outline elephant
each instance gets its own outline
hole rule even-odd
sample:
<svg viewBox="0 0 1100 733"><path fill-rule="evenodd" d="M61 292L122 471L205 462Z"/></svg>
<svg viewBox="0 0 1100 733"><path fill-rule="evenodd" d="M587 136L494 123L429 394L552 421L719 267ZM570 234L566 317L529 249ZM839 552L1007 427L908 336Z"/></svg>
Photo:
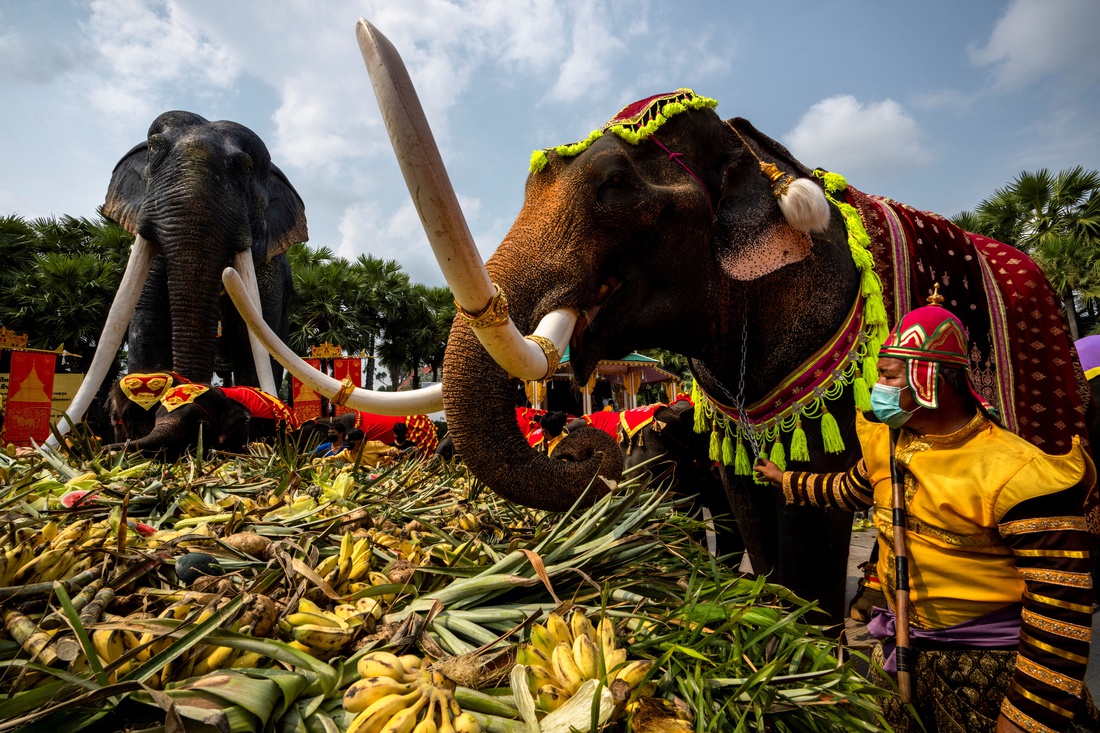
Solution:
<svg viewBox="0 0 1100 733"><path fill-rule="evenodd" d="M755 484L750 467L754 455L801 470L829 472L848 470L861 457L855 430L857 410L869 410L868 389L877 379L877 353L892 324L940 286L945 307L964 321L972 349L971 374L1006 426L1047 452L1064 451L1087 432L1084 417L1088 394L1056 295L1037 266L1019 251L897 202L861 193L836 173L810 169L744 118L720 118L714 101L685 88L631 103L586 139L533 153L521 211L495 252L482 266L415 92L396 50L376 28L361 20L356 34L403 173L457 306L443 364L443 401L454 446L474 474L505 499L545 510L565 511L579 500L594 501L618 476L619 449L608 435L592 428L568 435L551 457L531 449L512 419L517 379L545 379L568 344L575 384L586 385L599 359L640 349L661 348L686 355L694 376L695 429L710 434L711 455L722 459L721 479L754 571L817 603L833 622L841 620L852 516L850 512L787 505L781 493ZM1095 491L1085 505L1091 528L1100 529Z"/></svg>
<svg viewBox="0 0 1100 733"><path fill-rule="evenodd" d="M215 449L221 452L243 453L248 445L250 413L246 406L228 396L221 388L195 383L185 383L170 388L159 401L154 412L154 427L143 436L105 446L106 451L133 450L148 454L162 453L167 461L176 460L198 445L201 437L204 452Z"/></svg>
<svg viewBox="0 0 1100 733"><path fill-rule="evenodd" d="M89 372L70 409L69 422L77 422L105 378L128 325L128 368L133 372L174 371L192 381L209 383L217 372L225 383L258 386L275 395L282 370L249 336L246 328L222 290L220 272L231 263L241 270L253 300L259 304L265 321L284 338L289 330L288 307L292 292L291 272L285 253L291 244L308 240L304 203L282 171L274 164L262 139L246 126L230 121L210 121L190 111L169 111L158 116L149 127L147 140L131 148L114 167L102 213L136 236L130 259ZM57 427L63 432L69 428L64 421Z"/></svg>
<svg viewBox="0 0 1100 733"><path fill-rule="evenodd" d="M107 397L106 406L114 442L118 443L143 437L149 434L155 425L156 407L164 395L174 386L186 384L190 381L175 373L169 372L155 372L151 373L131 373L120 378L113 383Z"/></svg>
<svg viewBox="0 0 1100 733"><path fill-rule="evenodd" d="M331 422L340 423L346 430L357 429L362 431L366 440L380 441L392 446L396 441L394 428L399 423L405 423L407 438L425 455L432 455L437 448L439 441L436 426L427 415L390 416L360 411L350 411L334 417Z"/></svg>

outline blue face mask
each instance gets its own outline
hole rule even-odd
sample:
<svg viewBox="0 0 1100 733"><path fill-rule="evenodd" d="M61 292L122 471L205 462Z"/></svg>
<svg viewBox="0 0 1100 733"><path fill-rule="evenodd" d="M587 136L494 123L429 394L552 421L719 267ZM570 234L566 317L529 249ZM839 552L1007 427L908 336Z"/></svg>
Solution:
<svg viewBox="0 0 1100 733"><path fill-rule="evenodd" d="M879 384L874 384L871 390L870 399L872 411L879 420L891 428L899 428L904 425L915 411L906 411L900 407L900 398L903 388Z"/></svg>

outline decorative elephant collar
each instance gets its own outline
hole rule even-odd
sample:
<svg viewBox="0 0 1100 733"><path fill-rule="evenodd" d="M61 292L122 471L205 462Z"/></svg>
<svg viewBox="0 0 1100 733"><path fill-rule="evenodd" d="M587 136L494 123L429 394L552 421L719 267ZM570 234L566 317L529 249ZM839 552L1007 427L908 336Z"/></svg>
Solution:
<svg viewBox="0 0 1100 733"><path fill-rule="evenodd" d="M175 387L168 391L161 399L161 403L169 413L185 405L193 403L195 399L209 391L211 387L200 384L183 384Z"/></svg>
<svg viewBox="0 0 1100 733"><path fill-rule="evenodd" d="M633 437L636 433L653 423L656 410L665 405L659 403L622 411L619 415L620 427L622 431L628 439Z"/></svg>
<svg viewBox="0 0 1100 733"><path fill-rule="evenodd" d="M119 383L120 389L127 398L147 411L161 401L162 397L175 385L187 383L186 379L170 372L158 372L154 373L135 373L124 376Z"/></svg>

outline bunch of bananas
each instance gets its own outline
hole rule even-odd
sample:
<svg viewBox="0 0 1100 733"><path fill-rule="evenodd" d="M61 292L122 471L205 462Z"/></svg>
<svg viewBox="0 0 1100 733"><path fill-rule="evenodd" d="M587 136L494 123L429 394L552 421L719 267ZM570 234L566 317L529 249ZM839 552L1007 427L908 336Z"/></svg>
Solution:
<svg viewBox="0 0 1100 733"><path fill-rule="evenodd" d="M626 649L617 647L613 622L605 614L596 626L579 610L574 610L568 624L560 614L550 613L545 625L535 624L532 628L529 642L520 646L517 652L517 662L528 666L528 683L540 709L550 713L569 699L586 680L597 679L609 686L616 680L622 680L628 685L633 696L653 694L653 683L641 684L653 666L652 660L627 661Z"/></svg>
<svg viewBox="0 0 1100 733"><path fill-rule="evenodd" d="M471 532L476 532L480 527L480 522L477 516L471 512L466 511L457 514L454 518L447 522L446 526L460 529Z"/></svg>
<svg viewBox="0 0 1100 733"><path fill-rule="evenodd" d="M82 519L61 529L56 521L47 522L40 530L33 530L28 527L19 528L15 534L16 543L4 548L0 555L0 587L38 583L69 579L92 566L94 557L86 550L99 547L111 531L107 525L93 527L91 519Z"/></svg>
<svg viewBox="0 0 1100 733"><path fill-rule="evenodd" d="M421 533L416 532L410 533L410 539L404 539L372 527L367 532L367 536L377 545L386 548L399 558L418 566L430 562L430 555L423 546Z"/></svg>
<svg viewBox="0 0 1100 733"><path fill-rule="evenodd" d="M371 540L366 537L356 539L350 531L342 536L339 553L327 557L318 564L316 571L339 595L348 595L375 585L389 582L384 575L371 572Z"/></svg>
<svg viewBox="0 0 1100 733"><path fill-rule="evenodd" d="M316 657L326 659L337 653L353 639L357 627L363 623L367 617L381 612L374 599L362 599L355 605L340 605L333 612L327 611L308 599L301 598L297 612L286 615L279 623L281 629L293 639L291 645Z"/></svg>
<svg viewBox="0 0 1100 733"><path fill-rule="evenodd" d="M483 543L476 539L470 539L455 546L447 542L441 542L431 545L428 549L428 554L448 566L452 565L459 560L465 565L484 566L488 565L493 561L485 551Z"/></svg>
<svg viewBox="0 0 1100 733"><path fill-rule="evenodd" d="M109 682L114 683L170 646L174 641L169 635L158 639L156 634L149 632L139 635L127 629L95 629L91 635L92 644L101 663L109 671ZM167 663L147 680L146 684L155 689L162 689L170 682L208 674L222 669L258 667L263 656L255 652L244 652L230 647L201 644ZM195 604L187 601L174 604L160 614L160 618L184 620L195 610ZM195 624L206 622L217 610L207 606L197 616ZM245 634L252 630L237 620L228 624L229 630ZM74 663L73 671L81 671L87 663L82 659ZM139 650L120 664L115 663L133 649Z"/></svg>
<svg viewBox="0 0 1100 733"><path fill-rule="evenodd" d="M343 705L346 711L357 714L346 733L479 733L482 729L472 714L463 711L453 695L455 685L438 671L425 667L422 659L414 655L397 656L388 652L378 651L367 654L358 661L357 668L361 679L351 685L344 694Z"/></svg>

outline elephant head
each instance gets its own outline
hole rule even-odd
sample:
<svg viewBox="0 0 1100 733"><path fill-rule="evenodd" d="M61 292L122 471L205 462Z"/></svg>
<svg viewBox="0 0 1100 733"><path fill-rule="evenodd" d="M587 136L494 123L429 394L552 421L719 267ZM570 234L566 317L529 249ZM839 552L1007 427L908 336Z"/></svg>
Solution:
<svg viewBox="0 0 1100 733"><path fill-rule="evenodd" d="M126 273L112 307L87 379L73 402L69 419L76 421L106 375L107 369L129 325L129 366L132 371L174 370L190 380L211 381L218 361L231 367L235 383L256 384L274 394L276 387L269 357L256 341L250 351L247 329L222 294L221 272L230 263L240 269L267 322L285 337L288 329L287 310L292 287L285 252L290 245L308 238L303 202L283 173L273 164L265 144L252 130L232 121L208 121L194 112L173 111L160 114L150 126L147 140L131 149L115 166L102 212L136 237Z"/></svg>
<svg viewBox="0 0 1100 733"><path fill-rule="evenodd" d="M153 410L155 424L148 433L126 443L117 443L106 447L107 450L120 450L125 448L150 454L163 453L168 460L175 460L197 445L201 437L204 449L238 453L243 452L249 441L250 412L246 406L226 395L220 388L189 383L185 389L170 390Z"/></svg>

